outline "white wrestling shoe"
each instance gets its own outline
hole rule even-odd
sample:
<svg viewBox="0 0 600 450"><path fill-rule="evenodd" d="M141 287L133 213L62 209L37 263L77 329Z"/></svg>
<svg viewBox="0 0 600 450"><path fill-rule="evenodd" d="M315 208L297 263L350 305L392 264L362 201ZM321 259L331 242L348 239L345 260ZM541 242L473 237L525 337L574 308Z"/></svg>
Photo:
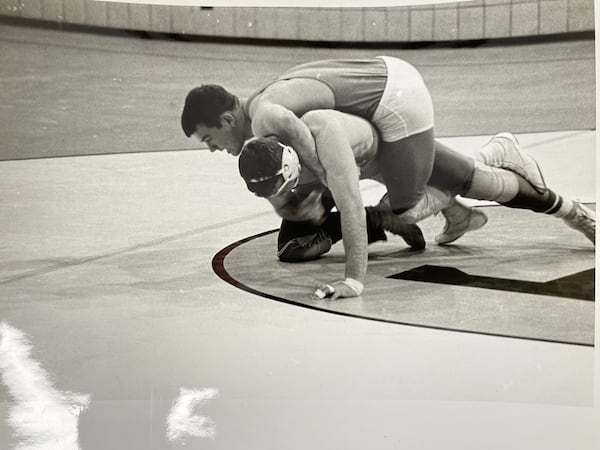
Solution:
<svg viewBox="0 0 600 450"><path fill-rule="evenodd" d="M441 211L446 219L446 224L442 233L435 237L435 242L439 245L445 245L455 241L467 232L476 230L483 227L488 221L487 215L477 208L468 207L456 200L449 206Z"/></svg>
<svg viewBox="0 0 600 450"><path fill-rule="evenodd" d="M564 217L563 219L568 226L582 233L595 245L595 212L586 207L578 202L574 202L573 212Z"/></svg>
<svg viewBox="0 0 600 450"><path fill-rule="evenodd" d="M519 175L529 182L539 193L544 193L547 189L543 176L536 161L529 155L522 151L516 138L512 133L504 132L493 136L489 142L476 152L475 159L489 166L509 170Z"/></svg>

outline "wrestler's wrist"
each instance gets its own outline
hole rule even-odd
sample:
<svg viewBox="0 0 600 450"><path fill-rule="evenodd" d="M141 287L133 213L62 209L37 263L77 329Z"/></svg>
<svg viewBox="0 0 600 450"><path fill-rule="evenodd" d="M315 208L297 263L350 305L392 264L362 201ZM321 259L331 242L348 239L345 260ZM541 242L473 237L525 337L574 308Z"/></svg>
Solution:
<svg viewBox="0 0 600 450"><path fill-rule="evenodd" d="M361 282L357 280L347 276L343 282L354 291L356 292L357 296L361 294L364 288L364 284Z"/></svg>

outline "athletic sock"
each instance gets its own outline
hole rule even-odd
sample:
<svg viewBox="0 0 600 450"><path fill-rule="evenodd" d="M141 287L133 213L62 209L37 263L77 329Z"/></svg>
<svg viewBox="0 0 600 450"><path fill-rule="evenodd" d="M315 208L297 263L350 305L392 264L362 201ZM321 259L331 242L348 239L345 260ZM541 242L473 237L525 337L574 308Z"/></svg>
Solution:
<svg viewBox="0 0 600 450"><path fill-rule="evenodd" d="M511 201L501 203L509 207L523 209L528 209L537 212L555 216L561 218L565 217L574 210L574 204L571 200L565 199L561 196L553 191L548 189L542 194L535 190L526 180L519 176L515 175L518 181L519 186L519 190L516 196Z"/></svg>
<svg viewBox="0 0 600 450"><path fill-rule="evenodd" d="M576 214L576 204L571 200L567 199L555 193L555 200L552 206L547 210L543 212L546 214L552 215L559 218L572 217Z"/></svg>
<svg viewBox="0 0 600 450"><path fill-rule="evenodd" d="M516 174L507 170L487 166L480 162L476 161L474 167L471 182L465 196L474 199L496 201L500 203L505 203L510 201L518 195L519 191L519 182Z"/></svg>
<svg viewBox="0 0 600 450"><path fill-rule="evenodd" d="M574 202L548 189L543 193L538 192L529 182L519 175L505 169L490 167L476 162L471 183L465 196L471 198L496 201L508 207L522 209L526 209L562 218L573 215L575 208Z"/></svg>
<svg viewBox="0 0 600 450"><path fill-rule="evenodd" d="M510 202L504 203L505 206L524 209L528 209L537 212L555 216L559 218L563 218L574 215L575 207L575 203L572 201L563 197L548 189L545 194L537 194L542 198L534 198L521 194L516 197Z"/></svg>

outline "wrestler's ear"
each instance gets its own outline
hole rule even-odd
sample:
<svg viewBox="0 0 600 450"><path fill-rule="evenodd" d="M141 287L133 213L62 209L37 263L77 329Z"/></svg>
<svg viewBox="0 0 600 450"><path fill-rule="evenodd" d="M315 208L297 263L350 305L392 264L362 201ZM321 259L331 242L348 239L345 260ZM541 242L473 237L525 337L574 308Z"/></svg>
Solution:
<svg viewBox="0 0 600 450"><path fill-rule="evenodd" d="M226 125L227 125L232 128L236 126L236 120L234 114L230 111L226 111L222 113L221 112L220 119L221 126Z"/></svg>

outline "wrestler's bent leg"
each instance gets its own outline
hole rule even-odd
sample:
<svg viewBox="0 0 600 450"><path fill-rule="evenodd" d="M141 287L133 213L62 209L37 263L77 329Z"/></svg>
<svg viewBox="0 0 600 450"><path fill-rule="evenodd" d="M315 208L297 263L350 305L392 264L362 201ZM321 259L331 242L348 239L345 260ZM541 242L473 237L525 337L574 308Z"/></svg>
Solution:
<svg viewBox="0 0 600 450"><path fill-rule="evenodd" d="M425 193L425 187L430 177L433 168L434 156L434 133L431 129L424 132L407 137L394 142L382 142L378 157L380 168L389 196L390 207L394 213L400 214L416 205Z"/></svg>
<svg viewBox="0 0 600 450"><path fill-rule="evenodd" d="M522 151L515 137L509 133L501 133L492 138L489 143L480 149L477 156L470 185L464 195L473 198L496 201L507 207L525 209L554 216L563 219L567 225L582 233L588 239L595 244L595 213L579 203L563 197L546 186L541 172L534 159Z"/></svg>
<svg viewBox="0 0 600 450"><path fill-rule="evenodd" d="M322 225L315 225L310 222L295 222L283 220L279 232L277 257L284 262L303 262L316 259L329 251L332 245L342 239L340 212L330 212ZM366 215L368 242L384 241L387 239L383 228L371 208L366 208ZM425 244L420 229L415 225L410 228L413 237L411 242L410 237L403 236L409 245L423 248Z"/></svg>
<svg viewBox="0 0 600 450"><path fill-rule="evenodd" d="M435 141L435 156L433 170L428 184L439 189L454 194L463 194L470 186L475 163L473 159L451 149L440 142ZM488 218L484 212L477 208L469 207L456 200L441 211L446 220L443 231L435 237L435 242L441 246L453 242L468 232L482 228L487 222Z"/></svg>

